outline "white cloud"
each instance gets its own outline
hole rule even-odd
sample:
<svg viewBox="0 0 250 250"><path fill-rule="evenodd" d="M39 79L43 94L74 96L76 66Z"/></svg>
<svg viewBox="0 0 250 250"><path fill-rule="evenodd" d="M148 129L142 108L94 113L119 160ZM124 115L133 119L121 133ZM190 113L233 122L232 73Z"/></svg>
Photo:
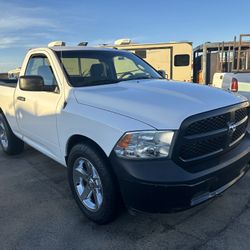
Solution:
<svg viewBox="0 0 250 250"><path fill-rule="evenodd" d="M0 37L0 48L8 48L13 45L17 43L19 40L19 38L17 37Z"/></svg>
<svg viewBox="0 0 250 250"><path fill-rule="evenodd" d="M51 16L52 13L50 9L48 9L37 7L24 7L17 4L5 2L6 3L1 3L1 9L6 11L1 11L0 20L0 49L7 48L30 47L33 45L37 46L41 44L41 40L50 39L47 37L51 37L50 33L56 33L57 27L56 21L53 19L48 17L48 12Z"/></svg>
<svg viewBox="0 0 250 250"><path fill-rule="evenodd" d="M33 27L50 27L54 28L55 24L48 18L43 15L52 12L48 9L43 8L39 7L30 7L20 6L20 4L7 2L1 3L1 7L0 26L1 31L14 32L12 31L27 29Z"/></svg>
<svg viewBox="0 0 250 250"><path fill-rule="evenodd" d="M1 11L0 20L0 72L6 72L9 70L21 65L24 56L28 48L44 46L51 40L56 40L59 33L60 25L54 17L57 13L52 9L48 7L37 7L32 1L27 8L27 3L17 2L16 3L9 1L0 0Z"/></svg>
<svg viewBox="0 0 250 250"><path fill-rule="evenodd" d="M14 64L11 64L7 66L4 65L3 67L0 62L0 73L5 73L13 69L17 68L18 67Z"/></svg>
<svg viewBox="0 0 250 250"><path fill-rule="evenodd" d="M0 20L0 28L2 32L11 32L19 30L22 30L34 27L40 27L55 28L55 26L50 20L43 18L28 17L22 16L10 16L7 18L1 17Z"/></svg>
<svg viewBox="0 0 250 250"><path fill-rule="evenodd" d="M47 37L48 40L49 35L46 35L45 33L42 35L32 34L30 35L28 34L23 37L13 36L3 36L5 37L0 36L0 49L15 48L30 48L42 46L46 46L47 45L40 41L39 42L39 38L43 39L41 38Z"/></svg>

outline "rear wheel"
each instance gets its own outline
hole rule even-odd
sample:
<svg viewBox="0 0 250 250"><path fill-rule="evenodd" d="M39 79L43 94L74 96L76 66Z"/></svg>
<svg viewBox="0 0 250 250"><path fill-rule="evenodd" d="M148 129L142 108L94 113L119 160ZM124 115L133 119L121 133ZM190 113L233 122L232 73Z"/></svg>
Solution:
<svg viewBox="0 0 250 250"><path fill-rule="evenodd" d="M23 141L16 137L13 133L6 119L3 115L4 114L0 114L0 144L4 152L10 155L13 155L21 153L23 151L24 145Z"/></svg>
<svg viewBox="0 0 250 250"><path fill-rule="evenodd" d="M99 224L106 224L114 219L118 210L118 196L113 177L107 161L98 151L95 147L82 143L73 147L69 155L68 162L68 171L69 183L75 200L82 211L89 219Z"/></svg>

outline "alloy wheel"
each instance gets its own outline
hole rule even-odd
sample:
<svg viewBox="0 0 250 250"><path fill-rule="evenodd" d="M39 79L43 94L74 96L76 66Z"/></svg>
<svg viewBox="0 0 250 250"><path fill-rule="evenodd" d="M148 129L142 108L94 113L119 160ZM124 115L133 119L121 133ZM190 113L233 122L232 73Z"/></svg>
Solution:
<svg viewBox="0 0 250 250"><path fill-rule="evenodd" d="M73 169L73 181L75 189L76 192L80 200L85 207L89 210L93 212L95 212L99 210L103 202L103 189L100 177L95 167L88 159L81 157L80 156L75 162Z"/></svg>

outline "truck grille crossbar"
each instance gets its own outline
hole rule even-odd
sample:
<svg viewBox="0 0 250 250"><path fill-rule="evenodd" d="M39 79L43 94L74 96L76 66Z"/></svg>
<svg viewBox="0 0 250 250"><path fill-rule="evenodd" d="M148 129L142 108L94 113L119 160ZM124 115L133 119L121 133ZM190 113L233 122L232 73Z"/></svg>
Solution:
<svg viewBox="0 0 250 250"><path fill-rule="evenodd" d="M184 164L196 163L194 162L205 160L228 151L239 143L245 136L249 118L249 103L243 103L243 104L205 113L193 116L185 120L181 126L176 142L174 159Z"/></svg>

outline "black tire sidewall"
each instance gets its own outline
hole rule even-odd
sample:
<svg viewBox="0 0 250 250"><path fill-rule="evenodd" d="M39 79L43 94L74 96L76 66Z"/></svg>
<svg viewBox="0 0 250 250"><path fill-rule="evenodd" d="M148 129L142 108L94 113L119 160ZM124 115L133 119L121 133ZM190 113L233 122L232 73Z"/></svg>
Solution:
<svg viewBox="0 0 250 250"><path fill-rule="evenodd" d="M11 137L12 135L9 127L7 122L6 121L5 117L1 114L0 115L0 120L3 124L5 128L6 136L7 134L8 143L8 147L6 148L3 146L1 142L0 143L2 150L7 153L10 153L11 141Z"/></svg>
<svg viewBox="0 0 250 250"><path fill-rule="evenodd" d="M112 174L109 168L107 160L103 157L101 155L95 148L85 144L79 144L74 146L71 151L68 160L68 177L70 186L73 196L83 213L91 220L99 224L105 224L113 220L117 212L117 205L116 207L117 199L117 194ZM73 179L73 167L76 160L80 158L81 156L89 160L95 167L100 177L102 183L103 191L103 202L99 210L95 212L90 211L84 206L78 197L74 186Z"/></svg>
<svg viewBox="0 0 250 250"><path fill-rule="evenodd" d="M8 155L13 155L21 153L23 151L24 145L23 141L22 141L14 135L6 119L3 114L0 114L0 120L2 121L5 128L5 131L7 135L8 142L8 146L6 149L0 142L1 147L5 153L10 154Z"/></svg>

